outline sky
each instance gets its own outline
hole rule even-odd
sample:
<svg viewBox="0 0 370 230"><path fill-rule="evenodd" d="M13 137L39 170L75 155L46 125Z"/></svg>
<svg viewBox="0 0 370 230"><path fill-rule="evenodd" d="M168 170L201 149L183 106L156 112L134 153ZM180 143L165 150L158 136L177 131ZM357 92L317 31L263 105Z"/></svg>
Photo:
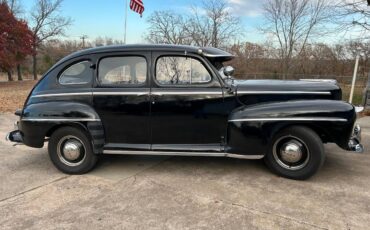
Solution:
<svg viewBox="0 0 370 230"><path fill-rule="evenodd" d="M66 39L74 40L79 38L83 35L87 35L89 40L93 40L97 37L110 37L114 39L123 40L124 36L125 0L64 0L62 4L61 14L71 18L73 23L66 32ZM127 28L127 43L145 43L144 35L147 31L148 25L146 21L149 15L155 11L162 10L171 10L181 14L189 14L191 6L196 6L201 0L142 0L144 4L145 8L142 18L136 13L128 9ZM230 5L232 13L240 17L246 33L246 40L253 42L258 42L263 39L263 35L259 33L257 28L262 22L261 9L263 0L227 0ZM35 0L20 0L26 11L32 10Z"/></svg>
<svg viewBox="0 0 370 230"><path fill-rule="evenodd" d="M66 32L67 36L63 39L78 40L83 35L87 35L88 41L92 41L98 37L107 37L123 41L124 37L125 3L131 0L63 0L60 14L71 18L73 22ZM142 17L128 8L127 17L127 44L146 43L144 36L148 28L147 18L155 11L164 10L171 10L177 13L184 14L191 14L191 8L200 4L201 0L142 0L145 6L145 10ZM263 23L262 6L266 0L226 0L230 8L230 12L236 16L240 17L244 31L244 37L240 40L259 43L262 43L269 39L258 29ZM330 37L320 38L315 38L315 42L337 43L342 41L346 36L346 40L361 36L358 32L350 32L354 34L339 31ZM20 0L25 12L29 12L37 0Z"/></svg>

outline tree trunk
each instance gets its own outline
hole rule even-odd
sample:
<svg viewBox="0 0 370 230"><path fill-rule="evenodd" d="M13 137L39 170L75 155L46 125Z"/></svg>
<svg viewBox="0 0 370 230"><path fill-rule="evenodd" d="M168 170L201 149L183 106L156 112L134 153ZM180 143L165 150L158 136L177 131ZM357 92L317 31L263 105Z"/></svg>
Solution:
<svg viewBox="0 0 370 230"><path fill-rule="evenodd" d="M286 78L286 70L285 65L286 67L285 61L286 61L284 57L282 57L279 64L280 64L279 68L280 70L278 72L280 76L279 75L280 79L281 80L285 80Z"/></svg>
<svg viewBox="0 0 370 230"><path fill-rule="evenodd" d="M37 58L35 53L33 56L32 54L33 66L33 76L34 80L37 80Z"/></svg>
<svg viewBox="0 0 370 230"><path fill-rule="evenodd" d="M22 78L21 65L19 64L17 64L17 71L18 81L22 81L24 79Z"/></svg>
<svg viewBox="0 0 370 230"><path fill-rule="evenodd" d="M287 56L284 60L283 65L283 80L287 80L289 72L290 62L289 58Z"/></svg>
<svg viewBox="0 0 370 230"><path fill-rule="evenodd" d="M11 71L7 71L8 79L8 81L13 81L12 76L12 75Z"/></svg>

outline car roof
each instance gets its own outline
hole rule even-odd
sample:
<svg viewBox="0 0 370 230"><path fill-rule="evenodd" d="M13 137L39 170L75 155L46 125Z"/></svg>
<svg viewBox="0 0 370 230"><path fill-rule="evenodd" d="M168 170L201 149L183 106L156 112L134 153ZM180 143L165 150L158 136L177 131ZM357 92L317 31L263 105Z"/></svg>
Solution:
<svg viewBox="0 0 370 230"><path fill-rule="evenodd" d="M216 48L210 47L200 47L184 45L157 44L131 44L129 45L117 45L103 46L92 48L87 49L75 52L65 57L58 62L57 65L72 58L75 58L81 56L90 54L103 53L115 52L132 51L182 51L188 53L198 54L203 56L211 60L227 61L233 59L234 57L233 55L225 51Z"/></svg>

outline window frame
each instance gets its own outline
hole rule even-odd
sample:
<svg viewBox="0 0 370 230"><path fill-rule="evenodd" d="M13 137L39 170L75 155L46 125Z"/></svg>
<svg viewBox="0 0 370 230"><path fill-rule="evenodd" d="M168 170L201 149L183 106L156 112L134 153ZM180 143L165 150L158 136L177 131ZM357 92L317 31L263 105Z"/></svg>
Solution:
<svg viewBox="0 0 370 230"><path fill-rule="evenodd" d="M57 77L57 81L59 85L65 86L82 85L86 85L92 83L94 78L94 71L91 67L92 64L93 66L93 63L91 59L82 59L75 61L65 66L59 73ZM91 65L87 68L90 68L91 72L91 76L89 81L88 82L70 83L61 83L60 79L61 79L63 74L71 67L75 65L84 62L89 62L90 64Z"/></svg>
<svg viewBox="0 0 370 230"><path fill-rule="evenodd" d="M141 54L127 54L119 53L121 54L117 54L105 55L98 58L96 69L96 83L98 87L107 88L130 88L134 87L138 88L147 86L148 82L149 71L150 67L148 59L145 55ZM144 59L146 63L146 77L144 82L143 83L135 84L121 84L123 83L117 84L105 84L101 82L99 74L100 65L102 60L108 58L115 58L119 57L140 57Z"/></svg>
<svg viewBox="0 0 370 230"><path fill-rule="evenodd" d="M173 88L181 88L202 87L209 87L214 86L215 78L213 72L209 67L206 62L199 57L195 55L190 54L178 53L160 53L156 58L154 65L153 81L156 85L160 87ZM191 58L196 60L200 62L207 71L209 74L211 78L209 82L202 83L196 84L161 84L157 79L157 64L158 60L163 57L174 57ZM219 84L218 80L217 83Z"/></svg>

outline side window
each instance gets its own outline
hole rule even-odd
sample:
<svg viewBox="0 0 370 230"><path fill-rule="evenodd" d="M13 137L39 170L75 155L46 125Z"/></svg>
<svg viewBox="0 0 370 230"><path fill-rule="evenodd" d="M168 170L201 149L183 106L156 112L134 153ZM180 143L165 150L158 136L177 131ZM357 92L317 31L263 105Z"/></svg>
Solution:
<svg viewBox="0 0 370 230"><path fill-rule="evenodd" d="M86 84L92 81L93 71L90 67L92 62L88 61L83 61L74 64L69 67L65 70L63 71L59 78L59 83L63 85L76 84Z"/></svg>
<svg viewBox="0 0 370 230"><path fill-rule="evenodd" d="M165 56L158 59L156 65L156 79L160 84L167 85L195 85L200 84L209 83L212 79L210 74L203 64L199 60L189 57L169 56Z"/></svg>
<svg viewBox="0 0 370 230"><path fill-rule="evenodd" d="M99 64L98 72L98 76L99 82L103 85L136 85L145 83L147 76L147 63L145 58L137 56L128 56L124 57L108 57L101 60Z"/></svg>

